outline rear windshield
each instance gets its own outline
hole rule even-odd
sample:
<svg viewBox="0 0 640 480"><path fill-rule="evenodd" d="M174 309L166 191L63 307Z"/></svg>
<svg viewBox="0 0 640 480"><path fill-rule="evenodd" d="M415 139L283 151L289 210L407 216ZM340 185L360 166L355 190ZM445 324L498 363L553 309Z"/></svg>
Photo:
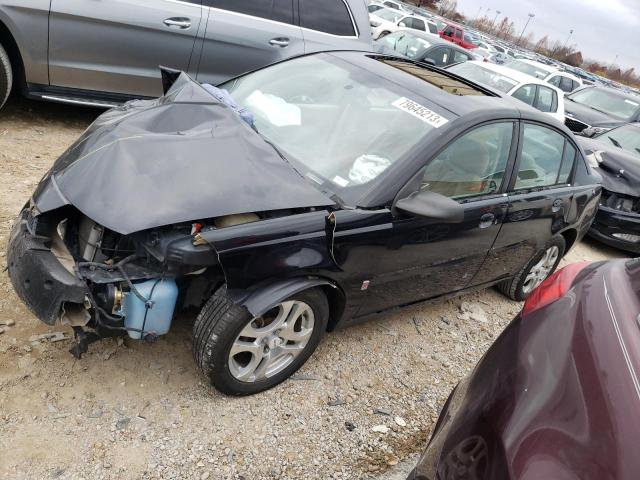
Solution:
<svg viewBox="0 0 640 480"><path fill-rule="evenodd" d="M417 59L422 59L425 52L432 44L431 42L405 31L399 31L383 37L383 38L380 42L390 48L412 60Z"/></svg>
<svg viewBox="0 0 640 480"><path fill-rule="evenodd" d="M390 22L396 23L399 19L406 15L402 13L397 11L393 11L388 9L384 9L376 12L373 14L381 18Z"/></svg>
<svg viewBox="0 0 640 480"><path fill-rule="evenodd" d="M507 64L507 67L529 75L539 79L543 79L547 77L551 72L551 71L540 67L516 60Z"/></svg>
<svg viewBox="0 0 640 480"><path fill-rule="evenodd" d="M520 83L511 78L483 67L474 63L466 62L455 65L449 68L451 72L475 82L483 84L501 91L507 93Z"/></svg>

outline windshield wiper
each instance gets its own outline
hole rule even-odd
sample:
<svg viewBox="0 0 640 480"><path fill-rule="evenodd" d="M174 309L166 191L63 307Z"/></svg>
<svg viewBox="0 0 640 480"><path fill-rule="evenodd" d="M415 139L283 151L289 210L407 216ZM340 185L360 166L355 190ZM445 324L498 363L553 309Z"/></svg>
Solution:
<svg viewBox="0 0 640 480"><path fill-rule="evenodd" d="M610 136L608 136L608 138L614 145L615 146L619 148L622 148L621 144L614 138Z"/></svg>

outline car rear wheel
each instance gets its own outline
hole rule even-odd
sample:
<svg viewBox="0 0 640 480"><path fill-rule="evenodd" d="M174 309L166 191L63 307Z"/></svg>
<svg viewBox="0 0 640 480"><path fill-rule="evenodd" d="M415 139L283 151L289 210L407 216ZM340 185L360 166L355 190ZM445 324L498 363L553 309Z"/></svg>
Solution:
<svg viewBox="0 0 640 480"><path fill-rule="evenodd" d="M326 297L320 289L312 289L298 293L281 302L259 317L252 317L246 309L233 303L226 293L226 289L222 288L215 293L204 306L195 323L193 330L193 349L195 361L209 378L213 386L223 393L231 395L249 395L271 388L286 379L302 366L315 350L327 327L329 309Z"/></svg>
<svg viewBox="0 0 640 480"><path fill-rule="evenodd" d="M554 272L563 256L564 255L566 243L563 237L558 235L552 238L513 279L505 281L498 285L499 290L512 299L518 301L523 301L547 278Z"/></svg>
<svg viewBox="0 0 640 480"><path fill-rule="evenodd" d="M9 57L7 53L0 44L0 107L1 109L7 99L12 88L13 76L12 69Z"/></svg>

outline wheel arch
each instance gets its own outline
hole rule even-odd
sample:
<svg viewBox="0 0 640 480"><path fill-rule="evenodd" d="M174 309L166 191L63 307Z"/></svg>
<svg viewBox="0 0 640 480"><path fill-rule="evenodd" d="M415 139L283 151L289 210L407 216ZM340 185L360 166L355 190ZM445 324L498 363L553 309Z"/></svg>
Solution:
<svg viewBox="0 0 640 480"><path fill-rule="evenodd" d="M235 304L244 307L254 317L260 316L285 299L302 291L317 287L321 289L327 298L329 306L329 317L327 330L333 330L342 317L346 303L346 298L342 289L334 281L321 277L305 276L280 280L248 290L227 290L227 294Z"/></svg>
<svg viewBox="0 0 640 480"><path fill-rule="evenodd" d="M13 34L4 21L0 17L0 43L8 54L13 72L13 78L14 84L22 88L25 84L25 71L24 64L20 50Z"/></svg>
<svg viewBox="0 0 640 480"><path fill-rule="evenodd" d="M565 241L565 248L564 255L566 255L576 242L578 235L577 229L569 228L571 229L564 230L561 234Z"/></svg>

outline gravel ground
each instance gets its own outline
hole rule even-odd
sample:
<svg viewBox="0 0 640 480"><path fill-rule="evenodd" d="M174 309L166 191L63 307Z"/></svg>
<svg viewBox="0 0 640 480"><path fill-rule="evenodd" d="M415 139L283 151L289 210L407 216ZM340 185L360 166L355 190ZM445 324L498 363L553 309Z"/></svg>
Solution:
<svg viewBox="0 0 640 480"><path fill-rule="evenodd" d="M154 344L109 340L91 346L91 351L79 362L69 354L71 331L61 328L49 329L28 312L14 293L7 277L5 251L11 222L47 168L99 113L95 110L32 102L14 96L0 115L0 323L14 323L0 335L0 478L121 479L125 478L268 479L348 479L376 477L391 469L386 479L404 478L397 464L407 467L424 447L439 408L454 385L464 376L521 307L491 289L440 303L418 306L327 336L309 362L292 379L267 392L246 399L220 396L197 372L191 358L190 331L193 315L185 315L174 322L171 333ZM573 248L567 261L620 257L620 253L588 241ZM35 336L63 331L65 338L39 339Z"/></svg>

